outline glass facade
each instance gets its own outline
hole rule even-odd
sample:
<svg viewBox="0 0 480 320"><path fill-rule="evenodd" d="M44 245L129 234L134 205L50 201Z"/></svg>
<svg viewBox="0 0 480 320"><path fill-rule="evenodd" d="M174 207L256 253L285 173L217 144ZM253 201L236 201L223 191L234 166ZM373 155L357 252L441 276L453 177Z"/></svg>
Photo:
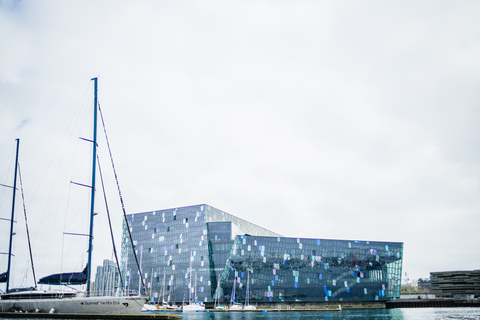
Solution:
<svg viewBox="0 0 480 320"><path fill-rule="evenodd" d="M230 255L220 280L221 296L228 300L233 290L233 283L236 282L235 300L245 301L247 280L249 278L249 301L337 301L368 300L391 300L399 297L401 281L402 243L293 238L246 236L236 236Z"/></svg>
<svg viewBox="0 0 480 320"><path fill-rule="evenodd" d="M117 266L115 262L108 260L103 260L103 266L98 266L96 272L95 277L95 281L93 285L93 290L92 294L95 296L115 296L117 290L120 283L119 274Z"/></svg>
<svg viewBox="0 0 480 320"><path fill-rule="evenodd" d="M390 300L399 299L403 250L403 243L292 238L287 238L207 205L198 205L186 207L169 209L128 215L128 221L140 263L147 292L155 302L162 298L177 302L193 299L211 303L217 295L222 302L230 301L234 286L236 302L244 301L248 284L250 301L315 301ZM127 290L142 289L141 282L130 247L126 226L124 222L122 246L122 267Z"/></svg>

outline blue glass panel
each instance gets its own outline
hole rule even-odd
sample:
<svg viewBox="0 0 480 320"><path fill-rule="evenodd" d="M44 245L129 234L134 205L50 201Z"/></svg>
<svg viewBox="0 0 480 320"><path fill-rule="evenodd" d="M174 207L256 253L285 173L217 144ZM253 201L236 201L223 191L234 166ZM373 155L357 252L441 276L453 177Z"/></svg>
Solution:
<svg viewBox="0 0 480 320"><path fill-rule="evenodd" d="M175 302L182 303L189 281L198 288L198 300L212 302L217 288L220 288L220 300L224 303L228 301L231 295L236 271L239 282L236 282L236 300L241 302L245 299L247 282L249 277L250 301L294 301L300 297L302 301L377 300L399 299L400 292L403 248L403 243L388 242L356 241L317 239L288 238L269 235L268 231L209 206L199 205L157 211L156 216L153 212L141 213L141 219L134 219L134 214L127 218L128 226L123 225L122 246L122 268L129 271L129 282L133 288L140 282L131 248L127 249L127 227L132 230L132 236L137 243L138 254L143 246L153 249L142 253L142 267L150 273L152 269L158 279L152 283L152 292L161 292L165 275L169 294ZM143 217L148 217L148 224L156 233L154 238L146 231ZM235 231L239 236L232 235L232 222L235 226ZM271 292L264 295L262 293L269 285ZM189 268L191 251L192 255L192 269ZM265 236L251 236L247 234L261 234ZM348 286L342 285L348 280ZM250 270L248 278L245 273ZM256 246L260 250L252 250ZM271 290L275 285L275 292Z"/></svg>

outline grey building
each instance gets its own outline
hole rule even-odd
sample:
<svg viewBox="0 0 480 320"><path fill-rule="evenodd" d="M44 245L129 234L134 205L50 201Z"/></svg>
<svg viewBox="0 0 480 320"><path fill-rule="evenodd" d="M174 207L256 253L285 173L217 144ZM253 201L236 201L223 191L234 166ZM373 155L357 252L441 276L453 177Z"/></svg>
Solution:
<svg viewBox="0 0 480 320"><path fill-rule="evenodd" d="M430 272L431 288L436 297L466 299L476 297L477 299L480 295L480 270L476 270L472 271L456 271L434 272Z"/></svg>

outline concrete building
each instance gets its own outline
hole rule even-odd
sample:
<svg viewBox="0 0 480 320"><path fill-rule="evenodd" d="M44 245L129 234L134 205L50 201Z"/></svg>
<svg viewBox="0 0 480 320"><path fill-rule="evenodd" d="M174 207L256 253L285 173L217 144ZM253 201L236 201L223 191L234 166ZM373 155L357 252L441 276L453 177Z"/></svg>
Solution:
<svg viewBox="0 0 480 320"><path fill-rule="evenodd" d="M430 272L431 288L436 297L451 298L455 298L463 300L477 298L480 296L480 270L476 270L472 271L457 271L435 272Z"/></svg>

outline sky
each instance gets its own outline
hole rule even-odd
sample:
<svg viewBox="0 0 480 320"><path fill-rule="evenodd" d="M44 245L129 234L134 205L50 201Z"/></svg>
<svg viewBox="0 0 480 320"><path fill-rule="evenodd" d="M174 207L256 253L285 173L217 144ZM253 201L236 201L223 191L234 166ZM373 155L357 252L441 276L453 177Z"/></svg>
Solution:
<svg viewBox="0 0 480 320"><path fill-rule="evenodd" d="M16 138L20 139L19 158L37 277L57 272L80 270L85 264L86 240L62 233L87 233L88 207L88 191L69 182L88 183L89 145L77 137L91 138L92 79L98 76L100 100L127 214L136 213L204 203L288 237L404 242L403 269L409 279L427 278L432 271L472 270L480 268L480 153L475 141L480 135L479 117L480 85L480 2L476 1L128 1L0 1L0 184L12 184ZM104 208L96 208L94 264L112 256ZM122 220L116 186L107 187L117 204L110 208L115 236L119 242ZM0 217L8 219L11 212L11 189L0 188ZM24 281L28 263L15 262L15 284ZM17 239L22 235L22 206L17 195ZM19 240L15 246L18 260L26 254ZM8 235L8 223L0 219L0 235ZM99 153L106 152L106 142L99 142ZM60 150L73 148L72 157ZM60 205L66 197L75 204ZM2 255L0 266L6 265Z"/></svg>

